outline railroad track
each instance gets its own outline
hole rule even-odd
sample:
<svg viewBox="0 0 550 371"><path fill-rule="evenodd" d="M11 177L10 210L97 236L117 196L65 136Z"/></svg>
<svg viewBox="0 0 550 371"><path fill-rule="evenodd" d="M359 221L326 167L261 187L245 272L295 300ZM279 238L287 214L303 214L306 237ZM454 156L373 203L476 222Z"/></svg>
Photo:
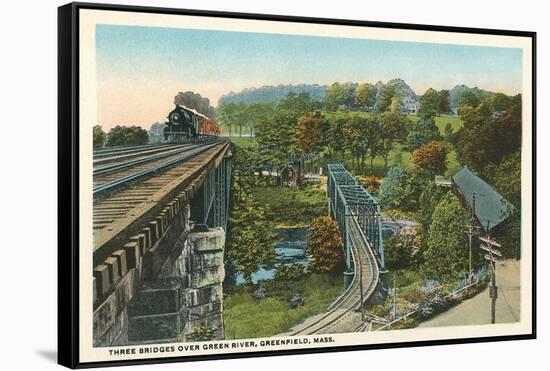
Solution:
<svg viewBox="0 0 550 371"><path fill-rule="evenodd" d="M150 176L186 161L216 145L220 141L216 140L211 142L193 145L185 145L167 149L161 152L138 157L108 165L94 168L93 173L93 190L94 198L103 197L104 195Z"/></svg>
<svg viewBox="0 0 550 371"><path fill-rule="evenodd" d="M151 155L186 146L185 144L173 144L169 145L156 146L151 148L147 148L136 150L132 150L117 152L111 154L94 156L93 163L94 168L98 168L99 166L108 164L121 162L135 158Z"/></svg>
<svg viewBox="0 0 550 371"><path fill-rule="evenodd" d="M99 237L96 241L96 247L101 246L103 240L109 239L101 234L108 234L115 223L123 221L129 221L138 218L143 209L149 208L156 203L155 199L169 190L173 182L189 177L211 157L223 147L228 145L227 141L221 140L213 143L194 146L187 151L178 154L174 157L168 157L132 167L109 175L109 179L103 178L100 186L94 177L94 194L103 192L102 197L94 197L93 218L94 237Z"/></svg>
<svg viewBox="0 0 550 371"><path fill-rule="evenodd" d="M169 144L165 143L159 144L151 144L136 146L126 147L128 146L113 147L96 150L93 152L94 166L96 163L96 161L100 161L106 158L112 157L125 156L130 156L130 155L142 152L158 150L161 151L167 148L171 147L180 146L186 144L196 144L202 142L208 141L214 138L220 138L216 136L207 135L203 135L199 137L190 141L184 142L177 144Z"/></svg>
<svg viewBox="0 0 550 371"><path fill-rule="evenodd" d="M149 144L145 145L128 147L115 147L102 149L94 151L93 156L93 160L98 159L115 155L118 155L143 151L149 149L160 148L165 147L170 145L168 144Z"/></svg>
<svg viewBox="0 0 550 371"><path fill-rule="evenodd" d="M363 299L365 301L372 295L378 284L379 270L374 254L370 246L367 245L366 238L360 228L355 218L350 217L350 233L351 249L354 265L356 267L361 267L362 272L356 272L352 282L342 295L335 300L327 309L325 313L319 317L299 328L290 332L290 335L298 335L328 333L336 326L350 318L361 306L360 277L362 277ZM368 327L368 323L362 323L359 325L351 325L351 329L347 332L354 332L365 331Z"/></svg>

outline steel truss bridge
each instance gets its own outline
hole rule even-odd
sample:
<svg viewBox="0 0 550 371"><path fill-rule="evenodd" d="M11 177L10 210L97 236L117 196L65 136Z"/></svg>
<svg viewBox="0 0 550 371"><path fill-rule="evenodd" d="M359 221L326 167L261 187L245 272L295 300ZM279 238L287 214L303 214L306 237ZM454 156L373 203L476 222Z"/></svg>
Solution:
<svg viewBox="0 0 550 371"><path fill-rule="evenodd" d="M369 193L345 168L342 163L333 163L328 165L328 180L329 212L336 220L343 240L346 265L349 272L354 272L353 261L351 251L351 238L356 238L365 239L364 243L372 249L382 273L385 273L384 250L382 234L382 219L379 204ZM352 228L352 223L358 227L361 232L361 236L357 236L351 232L357 228Z"/></svg>
<svg viewBox="0 0 550 371"><path fill-rule="evenodd" d="M359 332L368 330L370 323L363 311L367 303L374 303L377 298L376 294L380 293L383 299L386 290L384 275L387 271L384 264L384 250L382 236L382 222L379 205L372 197L341 164L328 164L328 190L330 215L336 219L342 238L347 269L344 275L345 288L343 293L322 313L307 320L296 326L288 333L283 335L294 335L347 332Z"/></svg>

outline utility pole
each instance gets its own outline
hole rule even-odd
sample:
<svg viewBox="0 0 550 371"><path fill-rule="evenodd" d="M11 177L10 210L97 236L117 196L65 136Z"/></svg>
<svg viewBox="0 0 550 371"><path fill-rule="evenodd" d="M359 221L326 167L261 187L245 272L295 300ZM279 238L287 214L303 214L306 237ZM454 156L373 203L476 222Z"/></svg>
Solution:
<svg viewBox="0 0 550 371"><path fill-rule="evenodd" d="M392 320L395 320L397 316L397 288L394 283L393 292L393 301Z"/></svg>
<svg viewBox="0 0 550 371"><path fill-rule="evenodd" d="M496 248L501 248L501 245L491 238L490 234L489 225L489 220L487 223L487 236L478 238L484 243L480 245L480 248L487 252L484 257L489 263L491 267L491 280L490 284L489 293L491 300L491 324L495 324L496 306L496 302L498 294L498 289L496 285L496 267L497 257L501 257L502 253Z"/></svg>
<svg viewBox="0 0 550 371"><path fill-rule="evenodd" d="M467 282L470 283L472 282L473 270L473 264L472 259L473 261L472 250L472 241L473 237L478 233L479 227L476 223L475 208L476 195L474 191L472 198L472 205L471 214L469 222L466 226L466 232L468 236L469 240L469 264L468 277Z"/></svg>
<svg viewBox="0 0 550 371"><path fill-rule="evenodd" d="M365 320L364 306L363 299L364 301L363 292L363 280L362 267L362 263L360 257L358 258L360 267L359 265L360 287L360 303L361 317L361 321L364 322Z"/></svg>

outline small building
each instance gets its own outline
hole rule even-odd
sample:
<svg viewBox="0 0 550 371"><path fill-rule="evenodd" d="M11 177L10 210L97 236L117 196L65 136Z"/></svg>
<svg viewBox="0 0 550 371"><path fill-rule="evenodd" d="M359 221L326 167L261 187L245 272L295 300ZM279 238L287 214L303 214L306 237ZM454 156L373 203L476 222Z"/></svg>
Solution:
<svg viewBox="0 0 550 371"><path fill-rule="evenodd" d="M295 166L289 165L285 165L280 171L279 175L280 183L281 185L292 186L296 186L298 183L298 173L294 167Z"/></svg>
<svg viewBox="0 0 550 371"><path fill-rule="evenodd" d="M453 192L457 195L468 210L474 209L477 221L484 231L497 232L505 223L509 216L511 204L500 195L493 187L471 171L466 166L450 178ZM474 202L474 194L475 196L475 205Z"/></svg>
<svg viewBox="0 0 550 371"><path fill-rule="evenodd" d="M402 101L401 103L402 109L405 113L412 114L418 114L419 104L418 100L415 97L411 96L406 96Z"/></svg>

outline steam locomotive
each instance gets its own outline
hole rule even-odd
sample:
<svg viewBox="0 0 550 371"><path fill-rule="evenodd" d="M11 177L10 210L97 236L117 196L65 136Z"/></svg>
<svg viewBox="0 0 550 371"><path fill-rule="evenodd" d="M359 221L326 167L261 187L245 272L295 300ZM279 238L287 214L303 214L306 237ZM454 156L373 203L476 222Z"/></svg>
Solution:
<svg viewBox="0 0 550 371"><path fill-rule="evenodd" d="M216 122L192 109L182 105L176 105L175 109L170 112L167 117L168 119L167 125L164 129L164 140L172 142L178 142L183 141L201 136L210 135L217 136L221 135L221 128Z"/></svg>

